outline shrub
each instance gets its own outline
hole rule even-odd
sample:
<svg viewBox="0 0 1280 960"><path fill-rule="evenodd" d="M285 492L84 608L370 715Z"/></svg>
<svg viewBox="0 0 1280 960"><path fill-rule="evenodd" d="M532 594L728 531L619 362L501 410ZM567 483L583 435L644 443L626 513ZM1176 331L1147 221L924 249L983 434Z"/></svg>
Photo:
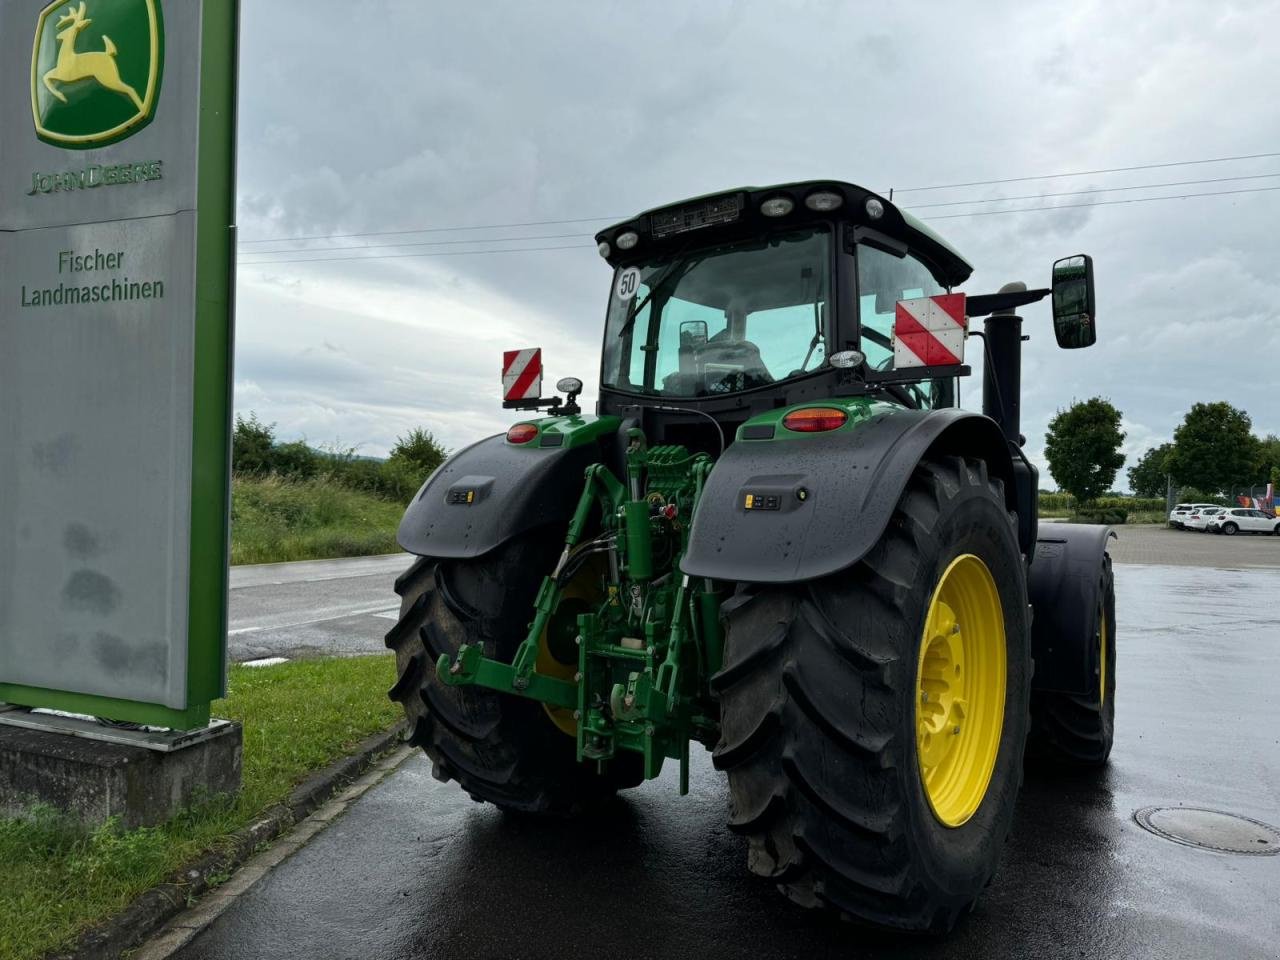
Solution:
<svg viewBox="0 0 1280 960"><path fill-rule="evenodd" d="M1111 507L1109 508L1095 508L1079 511L1073 518L1076 522L1096 524L1118 525L1127 524L1129 513L1126 509Z"/></svg>
<svg viewBox="0 0 1280 960"><path fill-rule="evenodd" d="M1084 511L1092 511L1112 509L1124 511L1146 513L1151 512L1162 513L1166 510L1164 498L1144 498L1114 495L1100 497L1091 503L1080 507ZM1039 498L1039 508L1042 514L1062 514L1074 512L1078 506L1071 495L1063 493L1040 493Z"/></svg>
<svg viewBox="0 0 1280 960"><path fill-rule="evenodd" d="M380 492L385 496L399 503L407 503L421 486L430 471L424 472L415 464L393 458L381 464L379 472Z"/></svg>
<svg viewBox="0 0 1280 960"><path fill-rule="evenodd" d="M398 461L410 467L424 479L442 463L447 456L447 452L434 437L431 432L422 428L415 428L403 437L399 437L389 456L389 461Z"/></svg>
<svg viewBox="0 0 1280 960"><path fill-rule="evenodd" d="M237 473L259 475L271 471L271 454L275 442L274 435L275 424L263 424L251 411L247 417L236 415L232 446L233 470Z"/></svg>
<svg viewBox="0 0 1280 960"><path fill-rule="evenodd" d="M286 478L297 480L311 479L317 475L321 457L302 440L288 443L275 445L270 452L270 462L272 471Z"/></svg>

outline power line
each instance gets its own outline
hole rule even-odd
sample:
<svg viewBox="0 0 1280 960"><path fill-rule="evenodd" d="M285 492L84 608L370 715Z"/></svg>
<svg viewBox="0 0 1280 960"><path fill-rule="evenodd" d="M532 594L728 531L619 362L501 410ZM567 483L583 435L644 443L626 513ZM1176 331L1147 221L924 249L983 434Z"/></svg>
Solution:
<svg viewBox="0 0 1280 960"><path fill-rule="evenodd" d="M1181 200L1198 197L1220 196L1280 190L1280 186L1247 188L1227 191L1201 192L1179 195L1098 201L1091 203L1050 205L1009 210L979 211L930 217L929 221L969 217L1003 215L1039 211L1046 211L1123 204L1170 200Z"/></svg>
<svg viewBox="0 0 1280 960"><path fill-rule="evenodd" d="M390 236L401 236L421 233L454 232L617 221L625 216L608 216L476 225L465 225L356 233L292 236L239 240L241 245ZM1216 158L1166 162L1105 169L935 185L907 188L895 188L894 193L919 192L975 186L982 186L1153 169L1157 169L1279 157L1279 152ZM263 254L283 251L262 251Z"/></svg>
<svg viewBox="0 0 1280 960"><path fill-rule="evenodd" d="M1029 176L926 186L909 188L895 188L893 193L918 192L965 187L980 186L1063 178L1176 167L1277 157L1280 152L1217 158L1169 162L1046 175Z"/></svg>
<svg viewBox="0 0 1280 960"><path fill-rule="evenodd" d="M522 248L507 248L483 250L457 251L404 254L388 254L363 257L359 256L331 257L271 260L242 261L245 266L276 264L394 259L516 253L554 250L579 249L583 250L592 249L588 244L572 244L570 245L545 246ZM317 253L326 252L318 249Z"/></svg>
<svg viewBox="0 0 1280 960"><path fill-rule="evenodd" d="M253 244L333 239L346 239L381 236L396 236L420 233L449 232L557 225L621 220L625 217L592 217L555 220L534 221L497 224L423 228L389 231L379 231L363 233L335 234L252 239L239 241L240 244ZM262 251L266 253L275 251Z"/></svg>
<svg viewBox="0 0 1280 960"><path fill-rule="evenodd" d="M387 243L383 244L368 244L332 247L307 247L252 251L246 251L241 255L266 256L307 252L314 253L324 253L357 250L373 250L412 247L530 241L554 239L581 239L591 236L590 234L570 233L548 235L537 235L503 238L487 238Z"/></svg>
<svg viewBox="0 0 1280 960"><path fill-rule="evenodd" d="M1109 188L1099 188L1087 190L1066 192L954 201L915 205L909 208L912 211L925 209L982 203L994 203L1010 201L1032 200L1103 193L1162 188L1167 187L1256 180L1280 177L1280 172L1258 175L1191 180Z"/></svg>
<svg viewBox="0 0 1280 960"><path fill-rule="evenodd" d="M1090 203L1050 205L1003 210L975 211L929 217L929 221L984 216L992 216L1093 207L1100 206L1233 195L1280 190L1279 186L1222 191L1196 192L1181 195L1105 200ZM321 257L280 259L242 260L245 266L297 263L336 262L454 256L483 255L591 248L586 243L548 246L402 254L384 254L365 256ZM275 251L264 251L259 255L268 256ZM315 253L327 253L325 249L316 249Z"/></svg>
<svg viewBox="0 0 1280 960"><path fill-rule="evenodd" d="M578 239L588 237L592 234L563 233L506 237L378 243L330 247L309 247L246 251L248 255L269 256L309 252L324 253L360 250L372 250L432 246L445 246L489 243L524 242L557 239ZM1192 185L1259 180L1280 177L1280 173L1201 179L1042 194L952 201L915 205L908 209L917 210L966 205L1033 200Z"/></svg>

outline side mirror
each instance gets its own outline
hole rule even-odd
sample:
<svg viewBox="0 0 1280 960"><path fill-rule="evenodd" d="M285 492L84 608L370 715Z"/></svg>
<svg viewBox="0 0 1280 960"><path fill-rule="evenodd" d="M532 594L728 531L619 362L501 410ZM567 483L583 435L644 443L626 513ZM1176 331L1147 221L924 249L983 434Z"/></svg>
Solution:
<svg viewBox="0 0 1280 960"><path fill-rule="evenodd" d="M684 321L679 324L680 349L695 349L700 348L708 342L708 324L704 321Z"/></svg>
<svg viewBox="0 0 1280 960"><path fill-rule="evenodd" d="M1060 259L1054 263L1052 273L1052 305L1055 334L1059 347L1066 349L1089 347L1096 342L1096 307L1092 258L1084 254Z"/></svg>

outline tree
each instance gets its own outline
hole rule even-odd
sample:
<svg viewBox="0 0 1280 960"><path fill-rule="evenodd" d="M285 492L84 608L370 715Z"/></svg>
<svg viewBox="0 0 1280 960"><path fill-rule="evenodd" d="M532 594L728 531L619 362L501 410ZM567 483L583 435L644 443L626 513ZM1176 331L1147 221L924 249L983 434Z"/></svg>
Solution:
<svg viewBox="0 0 1280 960"><path fill-rule="evenodd" d="M440 465L447 456L447 452L436 440L430 431L417 427L402 437L398 437L387 461L379 466L379 492L396 500L407 500L422 484L426 477Z"/></svg>
<svg viewBox="0 0 1280 960"><path fill-rule="evenodd" d="M1269 482L1280 486L1280 436L1271 434L1261 441L1260 474L1259 482Z"/></svg>
<svg viewBox="0 0 1280 960"><path fill-rule="evenodd" d="M1252 422L1248 414L1223 401L1194 404L1174 434L1174 448L1168 460L1168 467L1177 482L1217 493L1230 495L1232 487L1259 483L1263 450L1262 442L1252 434Z"/></svg>
<svg viewBox="0 0 1280 960"><path fill-rule="evenodd" d="M274 434L275 424L263 424L251 411L247 417L236 415L232 447L233 470L238 473L255 474L264 474L270 471L272 464L272 450L275 440Z"/></svg>
<svg viewBox="0 0 1280 960"><path fill-rule="evenodd" d="M1073 495L1080 506L1088 504L1110 487L1126 458L1120 450L1125 434L1120 428L1122 413L1107 400L1095 397L1075 404L1056 415L1050 423L1046 438L1045 454L1053 477L1060 487Z"/></svg>
<svg viewBox="0 0 1280 960"><path fill-rule="evenodd" d="M1145 452L1139 459L1136 465L1128 469L1127 474L1133 495L1139 497L1161 498L1166 495L1168 483L1168 459L1173 447L1173 443L1164 443Z"/></svg>
<svg viewBox="0 0 1280 960"><path fill-rule="evenodd" d="M447 452L427 429L415 428L403 437L397 437L397 441L390 453L389 460L400 462L422 476L423 479L440 465L447 456Z"/></svg>

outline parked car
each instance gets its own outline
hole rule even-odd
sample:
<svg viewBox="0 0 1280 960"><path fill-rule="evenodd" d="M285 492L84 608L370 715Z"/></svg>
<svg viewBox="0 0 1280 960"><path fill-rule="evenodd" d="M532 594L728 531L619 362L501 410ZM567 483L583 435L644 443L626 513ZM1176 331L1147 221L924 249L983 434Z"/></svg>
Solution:
<svg viewBox="0 0 1280 960"><path fill-rule="evenodd" d="M1214 516L1208 523L1208 531L1225 535L1234 535L1239 532L1271 534L1280 535L1280 520L1276 516L1258 509L1246 508L1230 508Z"/></svg>
<svg viewBox="0 0 1280 960"><path fill-rule="evenodd" d="M1183 523L1185 529L1194 530L1205 532L1212 521L1230 508L1223 507L1205 507L1194 511L1187 515Z"/></svg>
<svg viewBox="0 0 1280 960"><path fill-rule="evenodd" d="M1177 529L1183 528L1189 515L1201 509L1221 506L1216 504L1200 503L1178 503L1170 514L1168 520L1170 527Z"/></svg>

